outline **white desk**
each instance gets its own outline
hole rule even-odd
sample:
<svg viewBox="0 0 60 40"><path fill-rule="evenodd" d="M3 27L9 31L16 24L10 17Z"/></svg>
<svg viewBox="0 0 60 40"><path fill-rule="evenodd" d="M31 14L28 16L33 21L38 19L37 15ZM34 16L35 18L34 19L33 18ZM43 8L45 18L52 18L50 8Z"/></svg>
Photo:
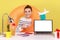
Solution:
<svg viewBox="0 0 60 40"><path fill-rule="evenodd" d="M14 36L8 39L4 37L0 36L0 40L60 40L60 39L56 39L53 35L42 34L39 34L35 35L31 35L26 37L18 36Z"/></svg>

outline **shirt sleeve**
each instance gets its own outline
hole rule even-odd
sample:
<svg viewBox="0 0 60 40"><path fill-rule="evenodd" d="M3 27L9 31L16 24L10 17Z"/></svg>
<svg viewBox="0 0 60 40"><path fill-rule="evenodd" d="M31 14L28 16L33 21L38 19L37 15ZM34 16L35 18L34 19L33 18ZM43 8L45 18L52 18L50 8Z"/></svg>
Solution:
<svg viewBox="0 0 60 40"><path fill-rule="evenodd" d="M20 19L16 29L16 33L17 32L21 31L21 27L23 26L23 19Z"/></svg>

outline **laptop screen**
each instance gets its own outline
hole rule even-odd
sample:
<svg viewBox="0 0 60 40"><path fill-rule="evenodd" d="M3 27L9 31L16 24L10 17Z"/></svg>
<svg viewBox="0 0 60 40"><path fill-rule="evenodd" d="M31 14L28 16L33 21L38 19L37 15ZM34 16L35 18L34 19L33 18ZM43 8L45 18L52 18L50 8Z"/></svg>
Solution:
<svg viewBox="0 0 60 40"><path fill-rule="evenodd" d="M35 28L35 32L52 32L52 20L36 20L34 21L35 25L34 23Z"/></svg>

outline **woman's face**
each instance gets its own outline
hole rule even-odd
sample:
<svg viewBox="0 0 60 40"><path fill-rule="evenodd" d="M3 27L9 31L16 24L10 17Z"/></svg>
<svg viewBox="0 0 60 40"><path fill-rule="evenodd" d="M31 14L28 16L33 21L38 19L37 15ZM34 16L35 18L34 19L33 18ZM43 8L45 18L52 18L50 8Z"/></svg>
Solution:
<svg viewBox="0 0 60 40"><path fill-rule="evenodd" d="M32 12L30 8L27 8L24 10L25 16L29 18L30 17Z"/></svg>

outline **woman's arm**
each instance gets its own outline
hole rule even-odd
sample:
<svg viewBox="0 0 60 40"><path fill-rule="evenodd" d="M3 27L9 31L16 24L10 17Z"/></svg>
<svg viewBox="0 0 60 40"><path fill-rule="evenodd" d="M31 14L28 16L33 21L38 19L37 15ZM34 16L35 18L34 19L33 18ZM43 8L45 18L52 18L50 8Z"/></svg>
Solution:
<svg viewBox="0 0 60 40"><path fill-rule="evenodd" d="M18 27L17 25L16 32L18 32L22 30L23 22L22 20L19 20Z"/></svg>

